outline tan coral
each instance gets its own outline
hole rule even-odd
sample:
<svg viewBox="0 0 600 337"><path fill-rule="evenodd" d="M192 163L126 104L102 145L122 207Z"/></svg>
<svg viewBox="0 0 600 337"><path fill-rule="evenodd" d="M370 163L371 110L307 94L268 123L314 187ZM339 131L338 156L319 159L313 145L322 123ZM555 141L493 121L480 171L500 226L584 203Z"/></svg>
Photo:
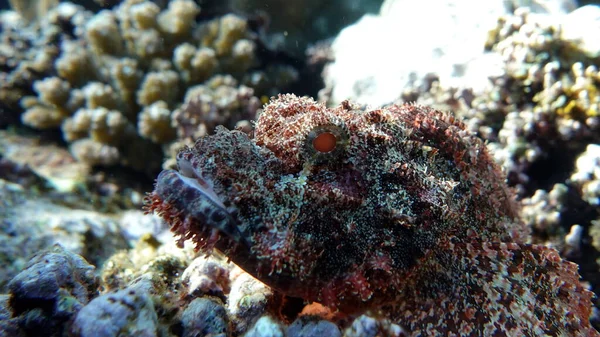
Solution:
<svg viewBox="0 0 600 337"><path fill-rule="evenodd" d="M254 42L250 40L246 39L239 39L233 46L231 53L231 59L229 67L232 71L239 72L244 72L249 69L256 64L256 46Z"/></svg>
<svg viewBox="0 0 600 337"><path fill-rule="evenodd" d="M104 54L119 55L123 50L123 43L115 14L110 11L104 10L95 15L86 25L86 32L87 38L93 51L98 54Z"/></svg>
<svg viewBox="0 0 600 337"><path fill-rule="evenodd" d="M62 111L52 107L42 106L36 105L27 109L21 116L21 120L23 124L39 129L55 128L61 125L68 115Z"/></svg>
<svg viewBox="0 0 600 337"><path fill-rule="evenodd" d="M91 64L90 55L80 44L74 41L65 41L62 45L63 50L61 56L56 61L55 65L58 75L73 85L80 85L89 80L90 73L92 73L93 68Z"/></svg>
<svg viewBox="0 0 600 337"><path fill-rule="evenodd" d="M160 8L155 2L145 1L138 4L133 5L130 9L131 13L131 17L135 28L143 30L156 28L157 24L157 18L160 12Z"/></svg>
<svg viewBox="0 0 600 337"><path fill-rule="evenodd" d="M69 98L71 88L69 83L57 77L49 77L39 81L34 82L34 89L38 94L40 100L45 103L59 107L66 105Z"/></svg>
<svg viewBox="0 0 600 337"><path fill-rule="evenodd" d="M101 143L88 138L84 138L72 142L69 147L70 151L77 160L93 166L100 165L108 166L118 164L121 155L119 150L114 146Z"/></svg>
<svg viewBox="0 0 600 337"><path fill-rule="evenodd" d="M8 64L14 61L16 68L20 63L24 71L14 71L15 79L0 85L0 96L18 109L17 101L25 92L16 88L16 83L33 83L37 75L49 82L44 89L36 91L37 97L24 97L20 103L27 111L17 116L27 125L40 129L62 129L64 139L68 142L89 138L100 145L110 145L120 153L119 164L144 168L155 167L157 163L140 164L148 159L145 155L151 152L159 164L164 153L154 145L173 141L172 129L165 123L166 114L149 114L165 103L170 112L181 107L187 89L193 85L202 84L216 73L233 74L239 82L245 77L264 73L262 69L246 72L257 64L256 34L251 31L246 18L234 15L219 16L207 21L199 17L200 7L194 0L171 0L165 9L149 0L123 0L112 9L102 10L95 14L77 5L62 2L41 21L42 29L29 29L16 40L24 47L18 50L9 49L7 53L0 53L0 63L6 55ZM254 103L248 105L250 97L254 95L250 88L240 90L222 88L217 95L228 98L219 106L229 127L236 127L238 116L249 120L256 111ZM25 27L15 26L20 19L8 23L13 29L1 33L3 38L12 41L14 33ZM115 117L111 126L105 118L93 119L102 114ZM264 75L260 83L262 93L272 89L273 82L262 88ZM7 77L0 71L0 83ZM249 130L248 122L239 124ZM237 107L233 101L240 100Z"/></svg>
<svg viewBox="0 0 600 337"><path fill-rule="evenodd" d="M146 75L137 93L137 103L143 106L149 105L157 101L165 101L168 105L174 104L179 92L178 74L174 71L164 71L160 72L151 72Z"/></svg>
<svg viewBox="0 0 600 337"><path fill-rule="evenodd" d="M174 139L176 134L175 130L171 125L171 112L168 108L167 104L163 101L157 101L144 109L138 116L138 131L141 136L159 144L165 143Z"/></svg>
<svg viewBox="0 0 600 337"><path fill-rule="evenodd" d="M30 97L23 100L21 104L27 109L21 117L22 122L27 125L40 129L55 128L60 125L71 113L66 107L70 97L70 92L71 88L69 83L57 77L49 77L45 79L34 83L34 89L38 94L38 98Z"/></svg>
<svg viewBox="0 0 600 337"><path fill-rule="evenodd" d="M88 136L95 141L105 144L119 144L122 139L133 132L133 127L129 121L119 111L109 110L103 107L93 109L80 109L70 118L63 124L63 132L66 140L73 141Z"/></svg>
<svg viewBox="0 0 600 337"><path fill-rule="evenodd" d="M119 108L120 104L120 99L119 95L115 92L112 86L98 82L90 82L81 89L85 98L86 104L86 108L93 109L101 107L108 109L115 109Z"/></svg>
<svg viewBox="0 0 600 337"><path fill-rule="evenodd" d="M169 2L168 8L158 16L158 23L161 30L166 33L174 35L186 35L190 33L195 21L196 15L200 14L200 9L194 1L188 0L174 0Z"/></svg>
<svg viewBox="0 0 600 337"><path fill-rule="evenodd" d="M218 66L219 63L214 50L206 47L202 47L197 49L190 43L185 43L178 46L174 51L173 58L173 62L178 69L180 70L182 79L189 84L199 83L209 78Z"/></svg>

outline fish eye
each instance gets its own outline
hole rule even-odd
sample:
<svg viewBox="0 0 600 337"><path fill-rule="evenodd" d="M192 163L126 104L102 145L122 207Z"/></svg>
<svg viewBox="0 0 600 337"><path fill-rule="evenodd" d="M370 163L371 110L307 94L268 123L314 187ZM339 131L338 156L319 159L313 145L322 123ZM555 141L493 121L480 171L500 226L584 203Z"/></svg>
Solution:
<svg viewBox="0 0 600 337"><path fill-rule="evenodd" d="M307 136L305 142L304 151L305 159L309 161L313 164L332 164L340 160L344 153L348 140L348 134L343 125L328 124L326 125L320 125L312 129Z"/></svg>
<svg viewBox="0 0 600 337"><path fill-rule="evenodd" d="M322 153L326 153L330 152L334 150L336 146L337 140L336 136L331 132L325 132L318 134L312 141L312 145L315 150Z"/></svg>

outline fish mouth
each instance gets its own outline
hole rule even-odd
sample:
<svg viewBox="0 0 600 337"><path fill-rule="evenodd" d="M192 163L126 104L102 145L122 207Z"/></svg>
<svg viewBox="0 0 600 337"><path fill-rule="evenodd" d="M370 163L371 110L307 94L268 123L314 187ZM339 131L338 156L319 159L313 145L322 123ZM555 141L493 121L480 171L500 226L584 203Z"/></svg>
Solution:
<svg viewBox="0 0 600 337"><path fill-rule="evenodd" d="M223 203L221 199L214 190L214 186L210 180L204 178L200 171L194 167L190 160L184 155L178 155L177 158L178 173L181 179L183 180L192 187L193 187L205 194L214 204L220 207L225 210L227 208Z"/></svg>
<svg viewBox="0 0 600 337"><path fill-rule="evenodd" d="M201 171L195 167L192 161L184 156L177 156L177 170L170 169L164 170L158 176L154 193L162 200L174 207L177 220L178 234L185 239L192 239L201 248L208 245L203 242L209 242L208 249L221 238L226 239L233 243L240 243L247 246L248 244L245 236L240 229L240 223L236 216L236 211L232 206L227 207L215 191L213 183L203 175ZM162 216L165 220L173 225L172 218Z"/></svg>

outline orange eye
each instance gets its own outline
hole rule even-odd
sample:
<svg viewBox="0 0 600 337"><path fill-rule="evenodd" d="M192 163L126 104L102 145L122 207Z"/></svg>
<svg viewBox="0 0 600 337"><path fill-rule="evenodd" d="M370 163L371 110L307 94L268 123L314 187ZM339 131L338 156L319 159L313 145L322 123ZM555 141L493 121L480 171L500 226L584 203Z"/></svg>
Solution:
<svg viewBox="0 0 600 337"><path fill-rule="evenodd" d="M330 152L334 150L336 146L337 140L336 136L330 132L323 132L313 139L312 144L315 150L319 152L324 153Z"/></svg>
<svg viewBox="0 0 600 337"><path fill-rule="evenodd" d="M346 148L349 142L347 131L342 121L337 121L337 124L323 124L314 126L306 136L303 146L302 159L313 165L326 165L332 167L342 162L346 152Z"/></svg>

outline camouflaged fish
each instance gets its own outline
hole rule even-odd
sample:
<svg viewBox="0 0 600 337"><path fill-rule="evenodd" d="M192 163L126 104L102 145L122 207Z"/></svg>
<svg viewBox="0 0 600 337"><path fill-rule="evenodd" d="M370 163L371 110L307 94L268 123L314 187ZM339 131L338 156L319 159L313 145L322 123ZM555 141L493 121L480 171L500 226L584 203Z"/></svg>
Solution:
<svg viewBox="0 0 600 337"><path fill-rule="evenodd" d="M519 209L512 192L505 184L503 175L483 143L452 116L430 108L407 104L371 110L359 109L347 101L334 108L327 108L309 98L281 95L266 105L256 124L253 138L242 132L218 129L214 135L200 139L193 147L183 149L177 156L178 170L164 170L158 177L155 190L147 196L146 209L162 216L181 239L193 241L200 250L220 249L237 264L263 282L287 295L317 302L347 314L378 313L401 325L413 336L600 336L589 324L592 293L580 284L576 265L563 260L554 249L526 243L529 237L528 230L519 219Z"/></svg>

